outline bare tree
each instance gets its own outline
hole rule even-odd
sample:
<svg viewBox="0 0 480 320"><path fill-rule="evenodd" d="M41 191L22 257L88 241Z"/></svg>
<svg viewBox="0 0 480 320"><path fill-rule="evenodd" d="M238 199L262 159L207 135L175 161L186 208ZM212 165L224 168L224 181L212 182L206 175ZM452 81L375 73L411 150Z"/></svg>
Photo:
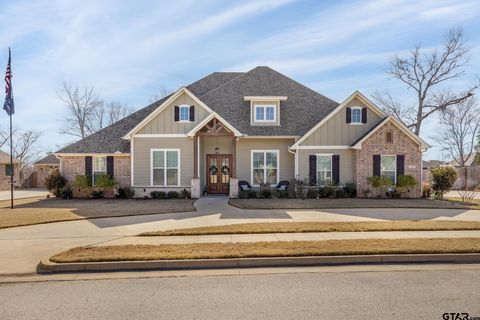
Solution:
<svg viewBox="0 0 480 320"><path fill-rule="evenodd" d="M59 93L59 97L63 102L67 110L67 113L63 120L64 126L60 131L60 133L76 136L84 139L90 133L89 128L89 122L95 109L99 106L100 100L93 87L86 87L82 89L73 86L63 82L63 86L61 92Z"/></svg>
<svg viewBox="0 0 480 320"><path fill-rule="evenodd" d="M87 126L89 134L93 133L122 119L133 111L133 109L122 103L117 101L113 101L107 102L103 101L99 101L97 105L93 110L91 116L87 122Z"/></svg>
<svg viewBox="0 0 480 320"><path fill-rule="evenodd" d="M20 170L30 165L34 162L39 158L40 151L37 144L39 139L41 135L41 132L30 130L25 131L13 130L13 156L22 162ZM10 145L9 136L9 132L3 131L3 129L0 133L0 148L4 147L9 149Z"/></svg>
<svg viewBox="0 0 480 320"><path fill-rule="evenodd" d="M475 155L476 151L476 145L475 140L480 128L480 111L476 101L473 97L463 101L453 108L447 108L443 113L441 124L441 132L435 139L440 146L442 151L447 152L449 155L460 168L464 179L463 190L459 193L463 201L467 201L472 194L468 189L476 189L480 184L477 180L469 184L469 171L468 162L471 157Z"/></svg>
<svg viewBox="0 0 480 320"><path fill-rule="evenodd" d="M160 86L160 87L157 93L151 96L150 101L152 103L153 103L171 94L171 93L175 91L171 89L166 87L167 86Z"/></svg>
<svg viewBox="0 0 480 320"><path fill-rule="evenodd" d="M405 106L396 101L388 92L384 93L375 92L374 99L389 113L395 116L418 135L421 129L422 123L433 114L439 111L445 111L451 106L457 105L472 96L480 84L478 82L463 90L455 90L446 88L448 81L461 77L465 74L464 68L468 61L468 50L464 44L464 35L462 29L458 28L449 31L445 36L444 44L440 52L436 50L423 49L420 44L414 46L407 58L395 56L389 61L389 67L387 71L392 77L401 81L415 93L415 106Z"/></svg>

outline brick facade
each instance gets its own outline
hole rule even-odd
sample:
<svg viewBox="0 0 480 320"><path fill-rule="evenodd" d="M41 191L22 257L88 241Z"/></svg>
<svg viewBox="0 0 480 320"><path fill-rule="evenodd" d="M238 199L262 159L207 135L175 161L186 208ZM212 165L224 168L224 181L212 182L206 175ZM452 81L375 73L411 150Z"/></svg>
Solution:
<svg viewBox="0 0 480 320"><path fill-rule="evenodd" d="M76 176L85 174L85 156L63 156L62 159L61 171L62 175L66 178L68 182L73 182ZM122 186L130 186L131 181L130 160L130 156L114 156L114 177L117 182Z"/></svg>
<svg viewBox="0 0 480 320"><path fill-rule="evenodd" d="M421 197L421 178L422 164L421 162L422 152L419 144L390 121L384 125L375 132L362 143L362 148L356 151L356 183L359 196L366 196L361 192L368 187L367 179L373 175L373 155L405 155L404 175L413 175L417 181L416 187L406 197ZM386 133L391 131L393 139L392 143L386 143Z"/></svg>

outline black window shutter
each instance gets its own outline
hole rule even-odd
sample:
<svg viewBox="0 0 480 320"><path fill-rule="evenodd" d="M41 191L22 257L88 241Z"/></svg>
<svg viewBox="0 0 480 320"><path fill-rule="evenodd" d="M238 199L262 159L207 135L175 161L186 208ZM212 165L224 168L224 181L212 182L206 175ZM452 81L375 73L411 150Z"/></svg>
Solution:
<svg viewBox="0 0 480 320"><path fill-rule="evenodd" d="M347 107L346 110L346 123L351 123L351 108Z"/></svg>
<svg viewBox="0 0 480 320"><path fill-rule="evenodd" d="M112 156L107 156L107 174L111 176L112 178L114 175L114 157Z"/></svg>
<svg viewBox="0 0 480 320"><path fill-rule="evenodd" d="M178 122L179 120L179 108L180 107L176 106L174 108L174 121Z"/></svg>
<svg viewBox="0 0 480 320"><path fill-rule="evenodd" d="M340 182L340 156L338 155L333 155L332 158L332 177L333 183L334 185L338 185Z"/></svg>
<svg viewBox="0 0 480 320"><path fill-rule="evenodd" d="M189 109L190 114L189 115L189 119L191 122L195 121L195 106L191 105L193 106L190 106L190 111Z"/></svg>
<svg viewBox="0 0 480 320"><path fill-rule="evenodd" d="M381 174L381 156L379 155L373 155L373 176L380 176Z"/></svg>
<svg viewBox="0 0 480 320"><path fill-rule="evenodd" d="M363 108L362 109L362 123L365 123L363 124L367 123L367 108L365 107Z"/></svg>
<svg viewBox="0 0 480 320"><path fill-rule="evenodd" d="M92 156L86 156L85 159L85 175L90 176L92 176L93 165L92 160Z"/></svg>
<svg viewBox="0 0 480 320"><path fill-rule="evenodd" d="M315 155L310 155L309 158L309 175L310 185L316 185L316 181L317 163L317 156Z"/></svg>
<svg viewBox="0 0 480 320"><path fill-rule="evenodd" d="M396 158L396 163L397 169L396 167L397 177L403 175L404 175L405 169L405 156L403 155L397 155Z"/></svg>

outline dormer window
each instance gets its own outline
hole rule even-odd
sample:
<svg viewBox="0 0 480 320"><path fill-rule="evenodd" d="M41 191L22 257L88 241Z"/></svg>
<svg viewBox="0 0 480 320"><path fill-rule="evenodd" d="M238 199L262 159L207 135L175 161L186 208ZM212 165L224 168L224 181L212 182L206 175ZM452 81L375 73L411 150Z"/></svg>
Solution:
<svg viewBox="0 0 480 320"><path fill-rule="evenodd" d="M352 114L351 123L358 123L356 124L362 123L362 115L361 108L357 108L352 108Z"/></svg>
<svg viewBox="0 0 480 320"><path fill-rule="evenodd" d="M175 121L178 122L193 122L194 120L194 106L185 105L181 105L179 106L175 106Z"/></svg>
<svg viewBox="0 0 480 320"><path fill-rule="evenodd" d="M367 123L367 108L363 107L352 107L346 109L346 122L350 124L357 125L359 125Z"/></svg>
<svg viewBox="0 0 480 320"><path fill-rule="evenodd" d="M276 109L277 109L275 105L254 105L254 114L255 116L254 121L257 122L276 122Z"/></svg>

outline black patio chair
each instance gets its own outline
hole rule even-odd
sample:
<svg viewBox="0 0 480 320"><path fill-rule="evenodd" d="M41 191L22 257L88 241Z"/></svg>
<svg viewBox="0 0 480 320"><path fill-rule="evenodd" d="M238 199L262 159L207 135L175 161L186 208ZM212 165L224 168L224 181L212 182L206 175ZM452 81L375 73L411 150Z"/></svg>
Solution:
<svg viewBox="0 0 480 320"><path fill-rule="evenodd" d="M288 189L290 182L286 180L283 180L281 181L277 184L276 189L278 191L286 191Z"/></svg>
<svg viewBox="0 0 480 320"><path fill-rule="evenodd" d="M241 191L248 191L252 190L252 187L248 182L244 180L240 180L238 183L239 189Z"/></svg>

